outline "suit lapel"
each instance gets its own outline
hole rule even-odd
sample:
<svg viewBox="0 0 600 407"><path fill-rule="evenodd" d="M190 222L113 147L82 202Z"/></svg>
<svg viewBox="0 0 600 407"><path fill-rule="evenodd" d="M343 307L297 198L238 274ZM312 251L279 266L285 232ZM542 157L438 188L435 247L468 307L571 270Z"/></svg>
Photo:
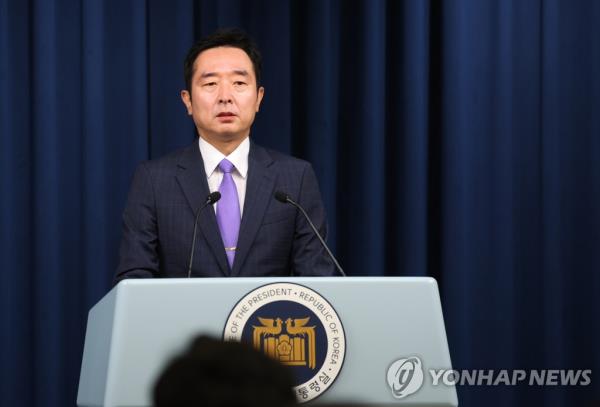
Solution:
<svg viewBox="0 0 600 407"><path fill-rule="evenodd" d="M196 142L184 150L178 164L177 180L194 214L196 214L199 208L204 204L209 193L209 189L203 162L201 154L198 147L198 143ZM216 217L213 208L206 207L200 216L198 222L199 229L204 236L216 259L220 269L224 275L229 275L229 267L219 229L216 221Z"/></svg>
<svg viewBox="0 0 600 407"><path fill-rule="evenodd" d="M233 276L238 276L262 222L267 206L273 198L273 191L275 183L275 175L267 169L273 161L267 151L263 148L251 143L248 161L248 175L244 207L239 233L236 253L232 273Z"/></svg>

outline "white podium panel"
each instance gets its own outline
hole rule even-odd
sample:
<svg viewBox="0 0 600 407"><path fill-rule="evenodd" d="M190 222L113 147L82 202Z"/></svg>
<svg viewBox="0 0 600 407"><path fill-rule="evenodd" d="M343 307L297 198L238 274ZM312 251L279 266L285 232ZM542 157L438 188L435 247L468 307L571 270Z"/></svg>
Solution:
<svg viewBox="0 0 600 407"><path fill-rule="evenodd" d="M122 281L90 310L88 321L77 402L78 406L151 406L152 385L167 362L186 347L195 335L204 334L219 337L230 334L225 327L246 304L248 316L263 303L276 300L278 294L260 289L271 284L287 283L299 288L286 292L315 312L327 325L330 318L325 314L328 310L304 292L315 292L332 308L344 329L334 331L343 336L343 360L333 361L337 375L311 403L362 403L372 405L400 404L406 406L458 406L455 387L439 383L435 387L428 369L451 369L451 364L437 285L434 279L425 277L317 277L305 278L282 278L147 279ZM286 326L285 315L280 315L279 328L285 330L295 325L290 318ZM255 290L258 294L247 296Z"/></svg>

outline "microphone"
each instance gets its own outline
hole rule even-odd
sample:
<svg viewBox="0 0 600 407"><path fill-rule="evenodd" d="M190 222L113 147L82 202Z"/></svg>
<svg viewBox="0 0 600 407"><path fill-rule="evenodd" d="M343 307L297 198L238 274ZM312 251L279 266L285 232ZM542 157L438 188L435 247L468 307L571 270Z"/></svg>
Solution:
<svg viewBox="0 0 600 407"><path fill-rule="evenodd" d="M332 253L324 240L313 223L308 215L302 207L302 206L293 200L285 193L281 191L275 191L274 197L279 201L283 203L287 203L291 204L300 210L304 216L311 227L314 233L318 238L324 248L334 263L337 269L342 276L347 277L347 276Z"/></svg>
<svg viewBox="0 0 600 407"><path fill-rule="evenodd" d="M192 267L195 245L196 241L197 229L198 220L200 215L207 206L212 205L222 198L220 192L216 191L209 194L206 199L205 203L199 208L196 214L194 226L192 243L189 257L188 276L186 277L190 278L191 276Z"/></svg>

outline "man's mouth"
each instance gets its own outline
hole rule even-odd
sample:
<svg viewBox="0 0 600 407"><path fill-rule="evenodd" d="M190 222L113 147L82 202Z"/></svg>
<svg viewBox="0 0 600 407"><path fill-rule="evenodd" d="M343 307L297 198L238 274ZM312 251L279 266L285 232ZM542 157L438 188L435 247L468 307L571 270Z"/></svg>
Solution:
<svg viewBox="0 0 600 407"><path fill-rule="evenodd" d="M222 112L218 114L217 117L232 117L237 116L234 113L230 112Z"/></svg>

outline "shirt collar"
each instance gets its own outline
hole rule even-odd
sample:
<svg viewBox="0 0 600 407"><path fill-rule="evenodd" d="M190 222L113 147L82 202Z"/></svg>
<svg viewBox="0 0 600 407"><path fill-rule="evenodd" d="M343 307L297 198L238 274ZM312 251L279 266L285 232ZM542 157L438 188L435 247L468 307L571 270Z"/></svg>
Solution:
<svg viewBox="0 0 600 407"><path fill-rule="evenodd" d="M248 167L248 157L250 146L249 136L245 138L232 153L226 156L201 137L199 137L199 147L204 163L205 170L207 177L210 177L223 159L226 158L235 166L235 168L242 178L246 178Z"/></svg>

